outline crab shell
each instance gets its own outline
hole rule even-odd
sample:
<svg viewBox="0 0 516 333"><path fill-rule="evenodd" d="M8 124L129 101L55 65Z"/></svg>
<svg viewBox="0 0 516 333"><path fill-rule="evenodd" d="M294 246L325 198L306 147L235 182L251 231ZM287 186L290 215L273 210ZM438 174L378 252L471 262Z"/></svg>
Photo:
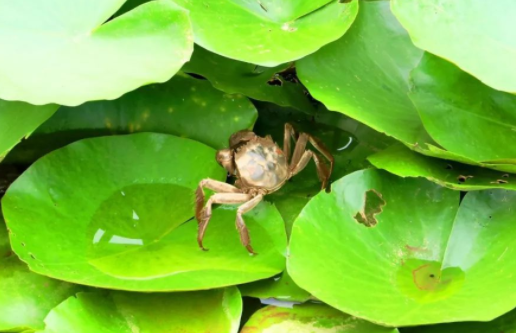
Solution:
<svg viewBox="0 0 516 333"><path fill-rule="evenodd" d="M233 149L226 149L219 151L217 159L224 167L238 178L236 185L247 192L257 191L265 194L273 192L279 189L288 179L289 175L289 171L287 159L284 153L273 140L269 136L264 138L254 135L235 145Z"/></svg>

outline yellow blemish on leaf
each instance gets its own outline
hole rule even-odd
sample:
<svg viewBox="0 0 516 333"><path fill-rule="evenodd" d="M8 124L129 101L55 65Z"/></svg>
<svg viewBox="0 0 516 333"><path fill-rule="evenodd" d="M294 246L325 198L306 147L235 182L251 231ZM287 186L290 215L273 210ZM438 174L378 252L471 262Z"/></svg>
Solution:
<svg viewBox="0 0 516 333"><path fill-rule="evenodd" d="M144 111L142 115L142 118L145 122L150 116L150 111L151 110L148 109L144 110Z"/></svg>
<svg viewBox="0 0 516 333"><path fill-rule="evenodd" d="M174 108L173 107L169 107L168 109L168 113L173 113L174 112Z"/></svg>
<svg viewBox="0 0 516 333"><path fill-rule="evenodd" d="M233 120L236 122L240 121L240 117L236 116L238 117L234 117Z"/></svg>
<svg viewBox="0 0 516 333"><path fill-rule="evenodd" d="M109 129L111 129L112 128L112 124L109 118L106 118L105 121L105 126Z"/></svg>
<svg viewBox="0 0 516 333"><path fill-rule="evenodd" d="M129 128L129 132L132 133L134 132L134 125L133 123L129 123L128 128Z"/></svg>

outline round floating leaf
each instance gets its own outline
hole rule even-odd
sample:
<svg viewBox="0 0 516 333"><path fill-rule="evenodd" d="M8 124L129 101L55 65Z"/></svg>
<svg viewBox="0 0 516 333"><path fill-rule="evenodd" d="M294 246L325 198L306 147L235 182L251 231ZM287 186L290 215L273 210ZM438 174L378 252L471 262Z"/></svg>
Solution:
<svg viewBox="0 0 516 333"><path fill-rule="evenodd" d="M25 329L30 329L35 330L44 328L44 319L51 309L70 296L83 289L79 286L55 280L30 272L25 264L20 261L10 250L6 229L3 221L0 217L0 331L19 331Z"/></svg>
<svg viewBox="0 0 516 333"><path fill-rule="evenodd" d="M487 169L429 157L414 152L402 145L396 145L390 147L383 151L369 157L369 161L376 167L402 177L424 177L431 181L447 187L463 191L488 189L495 188L500 188L516 190L516 175L496 171Z"/></svg>
<svg viewBox="0 0 516 333"><path fill-rule="evenodd" d="M490 322L473 322L457 323L426 326L405 329L403 333L455 333L459 332L478 333L508 333L516 331L516 311L512 311Z"/></svg>
<svg viewBox="0 0 516 333"><path fill-rule="evenodd" d="M77 107L61 107L53 117L36 130L32 137L22 143L6 157L5 162L29 164L45 154L80 139L90 137L138 132L157 132L190 138L219 149L227 146L230 135L239 130L252 127L257 117L257 111L251 102L241 94L227 95L215 89L206 81L198 80L182 74L175 76L166 83L147 86L127 94L116 100L89 102Z"/></svg>
<svg viewBox="0 0 516 333"><path fill-rule="evenodd" d="M209 252L200 251L196 243L197 223L193 218L195 196L193 191L202 178L225 179L225 172L215 161L215 150L195 141L162 134L141 133L130 135L86 139L72 144L45 156L35 163L11 185L3 200L4 215L11 232L12 248L36 272L64 280L95 286L118 289L146 291L166 291L204 289L248 282L276 275L284 269L286 240L283 220L272 205L263 203L245 216L257 256L250 256L241 244L234 226L236 209L225 207L215 210L204 240Z"/></svg>
<svg viewBox="0 0 516 333"><path fill-rule="evenodd" d="M0 162L3 158L23 137L25 137L29 135L40 125L53 115L59 107L58 105L54 105L36 106L21 102L13 102L0 100Z"/></svg>
<svg viewBox="0 0 516 333"><path fill-rule="evenodd" d="M176 3L189 10L195 38L195 42L206 49L229 58L270 67L301 58L317 50L324 45L341 37L351 25L358 11L358 2L354 0L344 2L337 0L300 1L280 0L242 1L227 0L205 1L175 0Z"/></svg>
<svg viewBox="0 0 516 333"><path fill-rule="evenodd" d="M239 93L260 101L268 101L283 106L292 106L299 110L306 112L313 111L313 107L304 92L304 88L297 80L294 75L292 64L286 64L271 68L263 67L226 58L196 46L191 59L182 69L183 71L200 75L208 79L216 88L228 93Z"/></svg>
<svg viewBox="0 0 516 333"><path fill-rule="evenodd" d="M393 12L410 34L413 41L417 46L439 56L449 60L495 89L516 93L516 65L514 61L514 55L516 51L516 40L513 33L516 29L516 23L513 19L516 15L516 3L511 0L500 0L487 2L471 0L392 0L392 6Z"/></svg>
<svg viewBox="0 0 516 333"><path fill-rule="evenodd" d="M516 164L516 148L513 143L516 139L516 96L495 90L483 84L473 77L451 64L427 53L420 64L412 72L413 87L410 96L417 108L427 131L438 143L449 151L466 157L478 162L489 161L501 161Z"/></svg>
<svg viewBox="0 0 516 333"><path fill-rule="evenodd" d="M242 309L242 302L239 292L235 287L224 289L199 292L164 294L141 294L122 292L108 292L80 293L75 297L71 297L53 310L45 319L46 329L41 333L51 333L74 332L79 333L102 332L130 333L139 332L165 333L172 332L197 333L206 333L208 326L211 332L237 333Z"/></svg>
<svg viewBox="0 0 516 333"><path fill-rule="evenodd" d="M355 22L348 33L337 41L323 48L319 51L301 60L297 64L299 77L314 97L324 103L329 109L341 112L373 128L408 144L422 143L428 141L419 116L408 96L410 70L415 67L424 53L412 45L409 36L389 10L389 1L362 1L360 11Z"/></svg>
<svg viewBox="0 0 516 333"><path fill-rule="evenodd" d="M126 1L122 0L69 0L39 1L36 5L30 0L0 0L0 42L3 46L0 51L0 98L8 100L20 100L35 104L56 103L66 105L78 105L89 100L114 99L147 83L168 81L190 57L193 50L192 33L187 12L168 0L156 0L143 5L124 15L103 24Z"/></svg>
<svg viewBox="0 0 516 333"><path fill-rule="evenodd" d="M312 199L297 218L292 231L288 261L288 270L295 282L322 301L346 313L391 326L403 326L458 321L476 320L487 321L497 317L516 306L516 291L512 287L516 281L516 277L507 273L516 269L516 248L513 210L516 203L516 192L503 190L475 191L466 194L459 209L459 192L444 188L422 179L400 178L377 170L371 169L353 173L334 183L332 194L322 193Z"/></svg>
<svg viewBox="0 0 516 333"><path fill-rule="evenodd" d="M323 304L303 304L301 305L296 305L292 308L282 308L274 306L268 306L257 311L245 325L240 333L329 333L333 332L344 333L397 333L398 329L382 327L350 316L328 306Z"/></svg>

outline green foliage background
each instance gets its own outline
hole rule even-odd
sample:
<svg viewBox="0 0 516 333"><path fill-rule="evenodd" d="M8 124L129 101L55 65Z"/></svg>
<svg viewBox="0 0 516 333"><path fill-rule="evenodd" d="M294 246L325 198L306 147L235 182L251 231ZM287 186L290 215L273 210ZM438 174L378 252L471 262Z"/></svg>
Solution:
<svg viewBox="0 0 516 333"><path fill-rule="evenodd" d="M516 3L511 0L312 0L0 0L0 332L284 333L516 332L516 242L515 216L516 138ZM324 141L336 160L330 193L322 191L312 164L245 216L257 255L251 257L242 246L234 226L236 206L217 206L204 241L210 251L202 252L196 244L197 222L194 217L195 188L204 177L228 182L226 171L215 162L215 151L227 147L230 134L247 128L262 136L271 135L281 147L285 122Z"/></svg>

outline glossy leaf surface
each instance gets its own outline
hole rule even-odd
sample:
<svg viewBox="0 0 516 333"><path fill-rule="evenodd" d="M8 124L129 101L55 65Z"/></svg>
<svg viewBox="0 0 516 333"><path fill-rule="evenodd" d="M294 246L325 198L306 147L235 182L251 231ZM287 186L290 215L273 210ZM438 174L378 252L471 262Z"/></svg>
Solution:
<svg viewBox="0 0 516 333"><path fill-rule="evenodd" d="M257 255L251 257L242 246L234 226L236 209L226 206L215 210L204 243L211 250L205 253L199 249L196 241L197 223L194 219L194 190L202 178L225 180L225 173L215 160L215 150L195 141L162 134L141 133L130 135L87 139L74 143L41 158L11 185L3 200L3 211L8 225L12 232L11 238L14 250L36 272L72 282L108 288L144 291L164 291L205 289L248 282L276 275L284 269L286 239L284 225L280 215L272 205L263 203L245 216Z"/></svg>
<svg viewBox="0 0 516 333"><path fill-rule="evenodd" d="M242 302L238 290L233 287L228 289L183 293L169 293L141 294L122 292L108 292L80 293L75 297L71 297L53 310L45 320L47 326L43 333L58 333L67 332L88 333L92 332L107 333L129 333L140 332L165 333L172 332L199 333L218 332L237 333L242 309Z"/></svg>
<svg viewBox="0 0 516 333"><path fill-rule="evenodd" d="M470 320L492 320L516 306L516 293L511 288L516 278L507 272L516 269L514 238L516 232L513 227L516 192L501 190L476 191L466 194L459 208L459 192L444 188L422 179L401 178L373 169L353 173L334 183L332 194L322 193L313 198L297 218L291 236L288 269L295 282L322 301L344 312L390 326L402 326ZM358 214L375 219L376 225L369 227L359 222ZM495 298L498 302L487 302ZM386 298L390 302L380 302Z"/></svg>
<svg viewBox="0 0 516 333"><path fill-rule="evenodd" d="M408 144L423 143L427 138L418 114L408 96L410 70L416 66L424 52L413 46L408 35L390 11L389 1L362 1L356 21L347 33L337 41L308 56L297 63L299 77L314 97L324 103L328 109L341 112L373 128Z"/></svg>
<svg viewBox="0 0 516 333"><path fill-rule="evenodd" d="M19 100L38 105L53 103L65 105L78 105L90 100L114 99L129 91L153 82L164 82L171 78L190 57L193 50L193 36L187 12L168 0L155 0L138 7L124 15L104 23L126 0L62 0L34 2L30 0L1 0L0 5L0 42L3 46L0 51L0 98L7 100Z"/></svg>
<svg viewBox="0 0 516 333"><path fill-rule="evenodd" d="M59 106L57 105L36 106L21 102L13 102L0 100L0 161L2 161L5 155L23 138L29 135L39 126L43 123L55 113Z"/></svg>
<svg viewBox="0 0 516 333"><path fill-rule="evenodd" d="M155 132L180 136L196 140L218 149L227 147L230 135L239 130L252 127L257 117L256 109L248 99L239 94L227 95L213 88L208 82L191 78L183 74L174 76L168 83L146 86L127 94L116 100L89 102L77 107L61 107L55 115L36 130L32 137L19 145L6 159L5 163L28 164L51 151L83 138L140 132Z"/></svg>
<svg viewBox="0 0 516 333"><path fill-rule="evenodd" d="M316 51L324 45L337 39L343 35L353 22L358 10L358 2L355 0L343 2L336 0L296 1L284 0L262 0L258 1L236 0L221 0L209 1L175 0L177 4L189 10L194 32L195 42L206 49L229 58L264 66L271 67L301 58Z"/></svg>
<svg viewBox="0 0 516 333"><path fill-rule="evenodd" d="M486 2L471 0L392 0L392 8L394 13L404 27L408 30L415 45L441 57L449 60L495 89L516 93L516 65L514 61L514 54L516 50L516 40L513 35L516 30L516 23L513 19L516 15L516 3L511 0L501 0Z"/></svg>
<svg viewBox="0 0 516 333"><path fill-rule="evenodd" d="M230 59L208 51L197 45L191 59L182 69L184 72L197 74L206 78L218 89L231 94L236 93L244 95L257 100L272 102L281 106L292 106L299 110L306 112L313 111L313 107L304 93L304 87L297 81L292 72L293 64L285 64L270 68L255 65Z"/></svg>
<svg viewBox="0 0 516 333"><path fill-rule="evenodd" d="M350 316L328 306L323 304L304 304L300 305L296 305L292 308L282 308L274 306L268 306L257 311L246 324L240 333L348 333L396 333L399 331L394 328L385 328Z"/></svg>
<svg viewBox="0 0 516 333"><path fill-rule="evenodd" d="M495 161L516 164L516 148L513 144L516 140L516 96L492 89L450 63L426 53L420 64L412 71L411 75L413 86L410 96L420 114L425 127L434 140L447 150L478 162Z"/></svg>
<svg viewBox="0 0 516 333"><path fill-rule="evenodd" d="M29 271L26 264L22 262L10 251L9 242L5 225L0 217L0 331L21 331L25 329L35 330L44 328L44 319L51 309L70 296L83 289L82 287L48 278Z"/></svg>
<svg viewBox="0 0 516 333"><path fill-rule="evenodd" d="M401 145L395 145L390 147L383 151L369 157L369 161L376 167L387 171L401 177L424 177L440 185L463 191L499 188L516 190L516 175L487 169L429 157L417 153Z"/></svg>

